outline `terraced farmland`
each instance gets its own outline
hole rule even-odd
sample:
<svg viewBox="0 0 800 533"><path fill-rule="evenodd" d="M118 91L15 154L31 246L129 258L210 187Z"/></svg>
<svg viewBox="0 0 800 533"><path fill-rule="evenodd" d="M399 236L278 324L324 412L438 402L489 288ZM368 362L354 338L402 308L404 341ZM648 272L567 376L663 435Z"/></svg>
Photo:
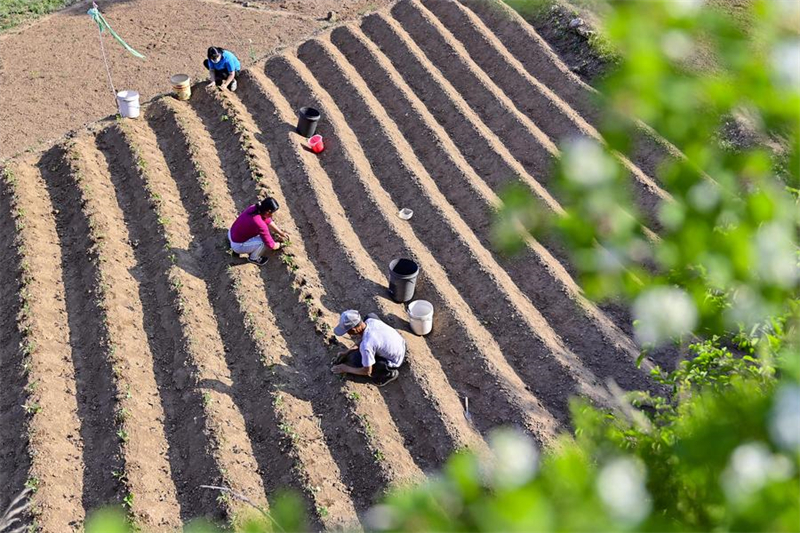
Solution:
<svg viewBox="0 0 800 533"><path fill-rule="evenodd" d="M195 517L228 520L244 509L240 503L199 486L225 484L267 508L281 487L292 487L304 496L314 529L357 525L387 487L420 480L460 447L483 448L488 430L502 424L518 425L545 446L566 425L568 397L581 394L603 405L610 401L609 378L625 388L648 388L646 373L635 366L636 350L624 310L597 307L583 296L560 244L528 239L521 255L504 258L491 245L491 212L500 206L499 190L515 180L529 187L554 214L564 211L548 180L559 141L571 135L597 136L591 89L576 78L522 19L499 3L483 0L402 0L390 9L322 34L243 73L237 94L210 92L198 84L189 103L162 97L146 106L139 120L103 121L45 151L5 162L0 211L3 266L0 270L2 454L3 505L26 485L35 486L36 521L49 533L79 529L89 511L110 502L123 502L145 531L173 530ZM340 347L331 332L340 311L351 307L377 313L406 333L410 362L400 380L383 389L331 375L328 363ZM282 204L277 220L292 235L292 246L262 269L230 258L223 247L227 228L240 210L267 193ZM436 307L434 333L423 339L408 332L403 307L386 298L387 263L399 256L414 258L423 268L417 295ZM656 167L671 150L642 131L635 160L626 161L637 202L652 217L656 204L668 197L652 178ZM314 156L293 131L297 109L305 104L321 109L326 151ZM401 206L415 209L408 223L395 216ZM469 397L473 423L464 419L463 398Z"/></svg>

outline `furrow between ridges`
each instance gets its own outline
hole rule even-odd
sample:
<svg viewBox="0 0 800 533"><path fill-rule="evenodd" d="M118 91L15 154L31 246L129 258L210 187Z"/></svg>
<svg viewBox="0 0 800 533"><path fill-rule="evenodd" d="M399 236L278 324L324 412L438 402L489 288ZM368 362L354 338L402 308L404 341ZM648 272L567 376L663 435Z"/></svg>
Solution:
<svg viewBox="0 0 800 533"><path fill-rule="evenodd" d="M335 320L334 311L326 306L324 289L319 273L309 259L302 238L281 253L281 261L272 261L260 272L266 287L266 304L272 308L276 327L286 341L287 351L281 366L277 367L283 377L284 390L311 403L330 451L352 496L352 500L358 513L363 513L389 485L413 478L418 479L420 473L403 447L402 440L392 420L385 417L386 405L380 394L369 386L340 380L329 371L328 367L335 339L330 337L331 323ZM237 99L201 92L193 106L220 147L232 132L237 140L228 154L218 150L227 179L232 189L237 182L247 181L258 182L278 200L288 215L279 212L277 220L294 236L301 235L284 184L279 178L282 161L274 158L249 112ZM252 196L234 193L239 212L252 202ZM221 114L229 118L223 123L213 119ZM374 472L372 476L363 476L364 471ZM286 131L283 123L276 131Z"/></svg>
<svg viewBox="0 0 800 533"><path fill-rule="evenodd" d="M522 63L527 71L538 78L595 126L599 125L601 118L600 110L603 105L603 95L575 75L549 45L523 17L502 1L490 0L459 0L461 4L477 15L483 22L503 43L512 55ZM658 166L664 161L682 156L676 148L639 120L636 124L637 133L633 140L632 160L650 177L659 180Z"/></svg>
<svg viewBox="0 0 800 533"><path fill-rule="evenodd" d="M444 2L440 0L414 1L419 10L427 10L430 16L438 18L442 28L446 28L461 44L464 50L480 69L486 73L500 90L511 98L518 109L538 124L544 133L557 142L580 136L585 136L604 142L597 130L574 109L549 88L540 82L532 73L528 72L522 64L484 24L477 16L457 2ZM651 212L657 208L659 202L671 199L670 195L658 186L653 179L622 154L617 154L619 161L628 169L634 180L633 185L640 202ZM654 168L658 162L649 162L646 167Z"/></svg>
<svg viewBox="0 0 800 533"><path fill-rule="evenodd" d="M524 141L523 131L533 139L545 146L552 157L559 157L559 151L553 142L564 140L547 136L538 125L545 125L543 118L548 118L548 107L555 107L552 100L540 103L526 113L518 108L536 94L535 87L523 79L522 83L527 90L516 87L512 95L496 84L515 79L513 74L520 74L511 68L491 78L473 59L465 47L438 18L417 0L405 0L393 6L392 15L401 25L420 45L428 57L445 75L473 106L483 105L481 112L483 117L494 116L493 120L506 126L504 141L520 153L530 140ZM671 197L621 154L615 152L616 157L633 179L629 185L638 205L649 224L658 227L657 212L659 203ZM568 117L561 120L549 118L547 130L568 125ZM491 50L491 42L480 48L481 54L478 60ZM481 63L494 71L496 60ZM517 127L508 130L508 121L512 116ZM539 172L540 178L549 181L550 172ZM529 81L535 79L522 69ZM586 134L578 128L575 133Z"/></svg>
<svg viewBox="0 0 800 533"><path fill-rule="evenodd" d="M374 56L386 58L387 71L395 71L425 105L441 126L457 144L471 147L465 154L470 164L483 179L487 181L495 192L503 190L508 184L518 180L531 189L534 195L559 216L565 212L558 203L510 152L500 139L467 104L462 96L427 58L424 53L394 19L380 14L373 14L363 20L360 28L381 53ZM575 271L567 254L554 239L544 239L548 248L574 277ZM616 326L624 331L629 330L629 322L624 314L611 309ZM335 42L342 33L337 29L332 35Z"/></svg>
<svg viewBox="0 0 800 533"><path fill-rule="evenodd" d="M131 122L129 130L131 143L135 145L146 164L148 195L158 199L159 229L169 249L166 275L174 293L187 357L188 383L196 399L201 399L206 428L215 461L225 485L248 497L261 506L265 504L264 491L242 411L230 393L234 383L226 356L231 345L222 339L229 325L217 313L212 301L216 302L213 285L217 278L203 275L205 265L220 247L220 242L202 233L192 224L194 217L189 211L195 200L182 195L177 183L193 170L186 162L185 154L174 148L181 138L155 105L145 109L145 121ZM230 517L234 516L246 508L246 504L222 495L223 506Z"/></svg>
<svg viewBox="0 0 800 533"><path fill-rule="evenodd" d="M79 189L79 204L86 217L92 244L92 252L98 271L98 292L108 337L108 356L115 379L118 408L116 415L117 436L122 443L121 454L125 468L114 473L132 499L126 503L136 523L145 528L168 529L180 526L179 508L168 455L169 443L163 425L165 417L156 377L153 370L154 360L145 329L144 307L140 298L141 288L129 231L123 222L124 218L105 157L98 149L93 135L78 136L70 148L69 162L73 168L74 186Z"/></svg>
<svg viewBox="0 0 800 533"><path fill-rule="evenodd" d="M314 157L299 151L291 138L286 137L275 140L297 151L292 156L311 179L298 181L294 175L285 174L288 179L294 179L293 188L311 188L311 195L296 195L306 201L290 200L297 203L297 211L304 214L306 241L313 244L315 253L311 257L319 264L332 305L338 310L353 308L378 311L390 324L401 327L398 317L405 313L401 305L391 303L383 297L381 287L385 282L385 274L365 251L357 234L348 235L346 229L350 224L344 217L344 210L336 209L329 203L336 193L328 187L328 183ZM382 388L390 411L403 434L407 445L421 468L428 470L440 467L454 449L464 447L483 448L483 443L479 435L465 421L459 399L424 340L414 336L406 335L410 378L402 377L398 387ZM264 117L271 115L262 102L260 92L247 94L246 102L261 121L263 132L271 129ZM269 92L270 81L257 74L253 74L253 79L265 93ZM340 270L346 269L351 274L332 272L330 265L338 265ZM273 93L273 102L281 100Z"/></svg>
<svg viewBox="0 0 800 533"><path fill-rule="evenodd" d="M188 107L167 98L155 104L161 116L159 127L153 126L158 136L171 138L169 163L188 213L193 233L204 236L201 245L203 276L209 281L210 297L220 324L225 326L221 332L231 373L230 392L243 413L257 463L268 497L275 497L283 487L293 487L305 493L313 517L321 521L314 527L352 527L358 523L354 507L309 401L293 396L282 384L281 362L290 352L280 332L265 295L266 289L256 267L243 267L230 259L220 245L225 242L227 224L237 216L236 200L232 197L215 144L199 117ZM262 390L270 392L266 398L256 392ZM245 195L239 194L240 204Z"/></svg>
<svg viewBox="0 0 800 533"><path fill-rule="evenodd" d="M25 368L26 356L23 349L30 340L20 329L21 324L17 319L24 303L23 288L28 281L23 275L21 264L22 258L17 247L17 227L13 213L12 198L13 192L5 182L7 178L6 172L14 172L0 166L0 177L4 177L0 185L0 428L0 477L4 484L0 499L0 509L6 510L14 498L24 491L31 463L28 433L28 417L24 406L28 403L30 384ZM28 521L24 517L18 525L27 526Z"/></svg>
<svg viewBox="0 0 800 533"><path fill-rule="evenodd" d="M0 477L3 481L3 487L0 493L0 509L7 509L13 500L26 489L26 483L31 467L31 450L28 435L28 416L24 406L28 405L32 382L26 369L30 362L26 348L32 340L29 332L22 329L22 323L18 318L28 296L22 291L31 279L22 272L24 257L19 247L18 222L23 222L19 215L15 216L13 170L8 167L0 167L0 261L0 425L3 429L0 433ZM30 525L27 517L22 517L18 525L26 527Z"/></svg>
<svg viewBox="0 0 800 533"><path fill-rule="evenodd" d="M78 183L81 178L80 172L73 164L72 141L62 145L56 145L45 153L38 166L49 194L57 208L53 212L56 224L54 233L62 250L62 266L70 344L72 348L83 450L83 505L86 512L110 503L116 503L122 500L120 484L114 479L114 473L125 470L121 455L122 443L118 437L116 420L119 410L117 385L112 366L107 317L104 312L102 294L104 288L95 254L96 245L89 216L82 208L82 196Z"/></svg>
<svg viewBox="0 0 800 533"><path fill-rule="evenodd" d="M483 245L491 250L491 218L485 214L501 205L501 200L468 163L461 150L471 152L471 142L457 145L400 77L387 71L390 66L378 63L377 51L372 48L350 28L343 27L334 31L332 38L343 54L359 73L390 116L396 123L420 160L450 201L480 238ZM518 285L547 318L556 331L581 355L592 352L596 347L619 352L613 355L633 361L637 353L635 345L613 322L584 297L578 285L563 266L546 248L532 238L528 238L526 247L517 257L509 258L493 252L494 257L509 273ZM600 360L590 356L587 362L598 375L605 374ZM486 211L475 209L476 201L485 205Z"/></svg>
<svg viewBox="0 0 800 533"><path fill-rule="evenodd" d="M560 401L544 382L564 384L578 383L576 391L600 401L606 398L605 392L593 374L569 349L505 271L500 267L453 206L449 203L417 157L394 121L387 117L380 104L355 69L344 60L338 61L330 54L340 54L330 44L326 47L318 40L311 40L300 46L299 55L318 76L358 138L382 186L398 206L414 206L415 217L411 223L417 235L429 248L437 250L439 261L480 319L488 323L488 328L528 385L550 401L551 410ZM530 371L532 361L536 361L536 373ZM480 210L485 217L489 210Z"/></svg>
<svg viewBox="0 0 800 533"><path fill-rule="evenodd" d="M182 313L186 306L177 287L179 280L172 275L172 268L179 258L185 260L184 252L171 242L163 227L171 221L164 212L166 202L157 191L159 174L150 170L152 147L136 145L138 124L122 119L98 134L96 144L103 157L122 214L115 224L125 224L133 251L131 272L138 283L138 300L141 304L141 316L137 316L143 327L146 339L136 338L138 344L146 341L163 413L163 427L168 443L167 455L180 509L180 518L184 523L198 516L221 520L225 510L212 491L199 488L205 484L217 484L223 477L215 457L215 444L208 432L210 426L202 404L202 395L196 380L197 370ZM148 485L142 489L151 495L160 488Z"/></svg>
<svg viewBox="0 0 800 533"><path fill-rule="evenodd" d="M595 123L599 117L599 110L592 98L598 94L596 90L571 71L563 62L546 41L521 15L501 1L487 0L458 0L461 4L478 16L482 21L504 44L509 50L525 67L528 72L535 76L591 122Z"/></svg>
<svg viewBox="0 0 800 533"><path fill-rule="evenodd" d="M517 109L513 101L500 91L488 76L477 67L457 40L430 14L409 1L405 0L395 4L389 15L378 14L367 17L365 29L369 29L371 21L377 18L393 22L391 30L407 35L409 41L414 41L418 48L423 54L422 60L433 65L464 99L473 110L523 164L528 171L546 185L552 173L553 159L558 156L559 150L552 140L535 124Z"/></svg>
<svg viewBox="0 0 800 533"><path fill-rule="evenodd" d="M547 440L555 432L557 424L511 369L491 336L477 320L461 297L452 286L443 270L427 248L419 241L407 225L399 223L395 215L397 209L373 172L359 141L330 97L316 85L307 69L298 59L288 56L274 59L266 65L279 86L290 89L284 93L295 105L302 101L320 106L327 118L325 126L330 125L332 147L321 160L328 187L335 190L349 219L363 223L370 221L369 231L359 231L358 235L374 262L387 264L390 259L397 257L411 257L421 264L424 271L426 291L421 294L440 309L438 334L427 338L454 387L464 396L487 398L487 404L473 402L473 414L482 432L500 423L517 423L525 427L540 440Z"/></svg>
<svg viewBox="0 0 800 533"><path fill-rule="evenodd" d="M58 243L52 239L56 223L53 213L55 209L35 159L30 157L7 164L4 177L16 226L16 243L23 277L18 321L23 337L23 364L27 377L29 394L24 408L28 415L28 432L31 466L25 485L35 489L32 510L34 525L47 532L70 531L73 524L81 524L85 517L81 496L83 492L83 459L75 375L69 332L62 267L63 253ZM46 245L46 254L41 248Z"/></svg>
<svg viewBox="0 0 800 533"><path fill-rule="evenodd" d="M480 148L476 153L470 152L470 164L497 190L516 178L525 183L542 202L555 213L562 214L564 210L558 202L544 187L539 180L542 176L527 171L528 165L517 159L497 134L467 102L438 68L429 61L422 50L393 18L380 14L373 14L363 19L360 29L387 59L388 63L426 106L437 121L452 137L462 143L470 142ZM335 30L332 35L335 42L341 30ZM550 161L543 172L549 172Z"/></svg>

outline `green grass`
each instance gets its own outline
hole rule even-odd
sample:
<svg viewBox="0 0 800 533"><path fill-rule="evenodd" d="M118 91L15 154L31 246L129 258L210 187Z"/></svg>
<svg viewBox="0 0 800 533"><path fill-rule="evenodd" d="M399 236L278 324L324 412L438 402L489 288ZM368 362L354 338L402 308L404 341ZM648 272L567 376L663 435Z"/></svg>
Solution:
<svg viewBox="0 0 800 533"><path fill-rule="evenodd" d="M79 0L0 0L0 32L7 30L29 20L31 20L68 6L77 2Z"/></svg>

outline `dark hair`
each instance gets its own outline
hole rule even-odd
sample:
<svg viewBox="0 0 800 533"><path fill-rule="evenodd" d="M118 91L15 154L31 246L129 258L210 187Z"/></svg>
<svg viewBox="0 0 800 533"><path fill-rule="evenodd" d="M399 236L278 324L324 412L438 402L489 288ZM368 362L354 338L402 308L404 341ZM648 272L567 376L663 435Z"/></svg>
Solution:
<svg viewBox="0 0 800 533"><path fill-rule="evenodd" d="M221 56L224 51L224 49L220 47L215 47L213 46L208 48L207 55L208 59L210 60L215 57L220 56Z"/></svg>
<svg viewBox="0 0 800 533"><path fill-rule="evenodd" d="M263 200L257 204L257 210L260 215L267 212L276 212L279 208L279 204L273 197L268 197Z"/></svg>

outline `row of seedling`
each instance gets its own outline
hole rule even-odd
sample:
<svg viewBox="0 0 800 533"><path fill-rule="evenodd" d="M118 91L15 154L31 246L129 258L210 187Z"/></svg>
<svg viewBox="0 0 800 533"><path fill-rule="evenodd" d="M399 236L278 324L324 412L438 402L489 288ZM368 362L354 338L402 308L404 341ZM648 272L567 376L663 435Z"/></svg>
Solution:
<svg viewBox="0 0 800 533"><path fill-rule="evenodd" d="M267 342L266 326L262 326L244 296L250 292L244 286L243 270L227 266L226 273L231 282L230 289L239 308L239 313L243 318L245 330L256 345L259 353L261 362L270 378L274 377L273 369L276 364L274 360L267 360L267 355L275 351L274 346ZM277 385L273 385L273 406L278 430L284 438L285 454L292 459L292 471L303 491L312 496L313 492L297 448L300 438L293 425L291 408L284 410L282 393L275 391ZM224 218L220 208L221 201L215 197L207 174L198 158L198 147L184 119L175 113L176 122L184 138L196 178L202 189L206 211L214 222L215 229L225 229L215 221Z"/></svg>
<svg viewBox="0 0 800 533"><path fill-rule="evenodd" d="M320 502L318 496L319 488L314 486L301 458L298 448L301 438L295 427L293 420L296 416L291 407L285 405L283 393L276 390L273 394L273 407L287 453L294 462L292 469L303 490L314 503L314 509L319 519L323 521L328 514L327 506ZM272 194L264 179L265 173L262 169L257 157L253 134L232 102L224 96L217 96L225 111L227 119L239 139L240 149L248 163L249 174L259 194L264 195ZM245 326L258 346L261 354L267 354L274 351L274 347L270 346L266 337L258 325L242 296L242 287L236 269L229 268L229 273L234 281L233 286L241 312L245 319ZM293 278L292 288L297 291L304 283L295 255L291 250L291 243L287 243L282 249L280 260ZM330 331L330 326L319 320L319 314L313 314L309 311L309 320L314 324L316 331L324 335ZM270 369L276 363L262 358L262 362ZM311 302L305 298L302 302L311 308L313 297Z"/></svg>
<svg viewBox="0 0 800 533"><path fill-rule="evenodd" d="M26 215L25 209L21 206L17 190L18 181L13 169L4 166L2 173L6 189L4 193L10 195L10 203L16 231L15 246L19 271L20 288L18 293L19 307L17 323L21 338L20 347L22 358L22 366L21 371L27 379L25 390L26 397L23 407L28 416L27 428L29 443L34 443L35 429L30 420L41 411L37 392L38 382L31 378L32 358L37 350L37 346L32 329L31 302L30 286L33 282L29 259L29 251L27 246ZM28 450L31 466L24 487L34 493L39 489L39 479L36 473L35 450L29 444ZM37 519L39 509L35 502L29 506L33 529L38 530Z"/></svg>
<svg viewBox="0 0 800 533"><path fill-rule="evenodd" d="M334 314L326 309L312 293L313 288L307 287L305 280L307 276L296 266L296 256L283 260L294 279L293 289L299 292L298 297L300 302L306 306L308 319L312 322L316 331L325 338L325 343L330 346L341 346L336 338L331 334L332 328L328 322ZM367 414L360 415L356 414L363 411L354 399L348 397L348 401L352 404L353 408L349 412L352 419L355 424L365 436L369 450L375 462L379 463L383 461L384 454L373 429L369 423L369 419ZM253 133L228 98L223 96L218 96L225 108L226 116L233 125L236 132L243 136L247 134L246 140L252 139ZM241 145L244 153L254 149L250 141ZM345 384L347 390L354 391L355 384ZM253 175L253 179L258 184L259 180ZM253 155L254 164L258 164Z"/></svg>
<svg viewBox="0 0 800 533"><path fill-rule="evenodd" d="M153 179L149 172L147 163L126 121L119 121L119 129L136 165L136 169L144 186L148 201L155 214L163 237L165 242L164 251L168 263L167 278L171 292L172 300L177 311L182 331L188 331L187 303L186 292L182 279L181 269L176 264L176 257L172 250L175 244L171 237L170 220L164 211L164 201L160 194L155 190ZM218 427L208 435L213 454L218 457L224 444L220 439L224 438ZM222 508L228 516L235 516L235 507L231 499L224 495L217 499ZM194 339L187 335L183 335L183 348L187 354L198 354L199 347L195 346ZM206 420L217 420L213 413L213 402L204 400L201 407L206 414ZM221 462L217 461L222 481L226 486L231 486L233 482ZM189 377L192 388L196 387L199 381L195 365L189 365L191 373Z"/></svg>
<svg viewBox="0 0 800 533"><path fill-rule="evenodd" d="M254 135L241 116L239 111L226 95L217 95L216 97L224 108L226 120L230 121L239 139L240 148L247 162L251 177L259 194L266 195L271 194L271 190L264 178L265 174L257 158L257 151L254 141ZM309 299L309 294L305 293L300 300L308 309L308 318L314 325L315 329L325 340L327 344L336 343L331 337L332 328L324 318L324 314L315 303L312 295ZM280 259L292 276L293 280L292 287L296 290L305 285L305 278L300 271L296 255L291 249L290 241L281 250Z"/></svg>
<svg viewBox="0 0 800 533"><path fill-rule="evenodd" d="M81 193L81 205L88 223L90 244L90 257L96 268L95 292L98 306L101 310L105 335L101 342L105 345L104 350L112 365L116 395L117 409L115 415L116 434L119 440L120 452L124 457L130 434L135 428L130 427L129 418L130 410L127 406L131 401L132 396L130 384L125 381L123 374L123 366L127 363L117 354L117 345L108 337L109 327L108 290L109 284L102 265L110 260L106 248L104 231L88 206L97 202L92 202L92 191L80 167L81 156L73 141L65 146L67 153L67 163L72 177ZM122 502L131 520L134 494L124 469L111 472L112 477L117 481L124 496Z"/></svg>

